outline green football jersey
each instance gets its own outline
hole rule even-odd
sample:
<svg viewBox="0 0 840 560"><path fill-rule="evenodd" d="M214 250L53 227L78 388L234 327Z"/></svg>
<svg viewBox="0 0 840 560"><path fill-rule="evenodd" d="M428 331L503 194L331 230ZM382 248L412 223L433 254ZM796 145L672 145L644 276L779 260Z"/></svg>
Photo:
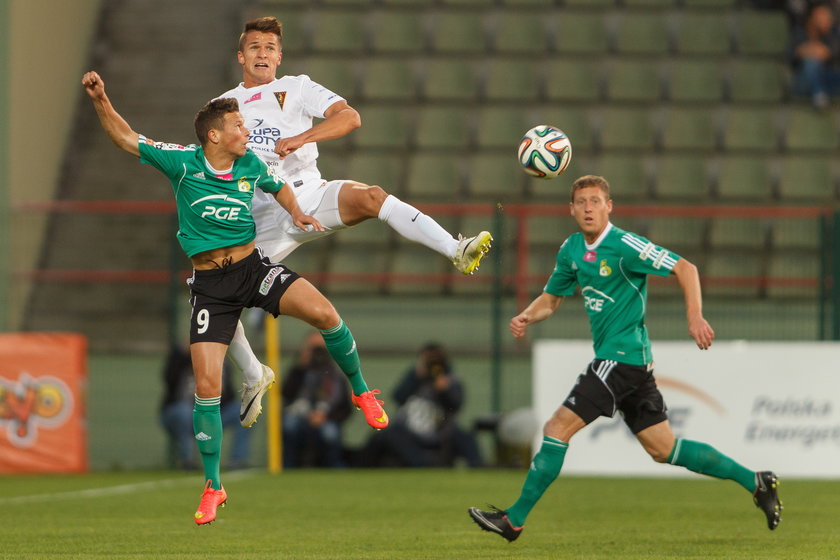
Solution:
<svg viewBox="0 0 840 560"><path fill-rule="evenodd" d="M255 224L251 212L251 203L255 187L269 193L277 193L284 184L274 178L263 161L250 150L243 156L235 160L231 172L221 176L215 176L207 166L203 149L196 145L180 145L153 141L141 135L139 140L140 162L154 166L169 178L175 195L179 227L177 236L182 248L189 257L207 250L247 244L255 239L256 231Z"/></svg>
<svg viewBox="0 0 840 560"><path fill-rule="evenodd" d="M647 274L667 276L681 257L652 243L643 237L609 224L592 246L586 243L582 233L578 232L567 238L558 252L555 268L543 291L556 296L570 296L574 294L576 286L580 286L584 305L589 318L596 358L611 360L633 365L646 365L652 361L650 342L645 324L647 289Z"/></svg>

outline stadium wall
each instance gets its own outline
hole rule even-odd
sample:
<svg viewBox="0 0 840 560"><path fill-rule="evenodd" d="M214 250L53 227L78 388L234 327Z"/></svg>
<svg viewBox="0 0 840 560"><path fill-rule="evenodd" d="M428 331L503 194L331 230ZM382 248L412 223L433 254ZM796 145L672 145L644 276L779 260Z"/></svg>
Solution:
<svg viewBox="0 0 840 560"><path fill-rule="evenodd" d="M103 0L75 0L71 2L57 2L53 0L11 0L7 5L9 94L7 135L10 140L7 158L9 163L7 199L12 205L29 200L50 200L55 196L66 146L73 141L72 127L75 107L81 93L80 78L88 59L89 47ZM14 214L9 221L9 260L15 269L27 270L35 267L40 253L49 216ZM7 298L10 303L6 311L5 324L11 331L18 328L32 283L19 281L10 283Z"/></svg>

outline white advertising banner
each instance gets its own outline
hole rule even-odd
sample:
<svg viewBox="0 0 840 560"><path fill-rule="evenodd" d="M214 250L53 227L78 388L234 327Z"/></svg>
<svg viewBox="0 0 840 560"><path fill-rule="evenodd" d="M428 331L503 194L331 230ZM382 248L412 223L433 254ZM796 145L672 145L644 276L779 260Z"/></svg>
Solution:
<svg viewBox="0 0 840 560"><path fill-rule="evenodd" d="M691 342L660 342L652 344L655 366L654 375L668 407L669 420L677 437L708 443L748 468L755 470L773 470L782 477L840 478L840 343L746 342L716 342L708 351L701 351ZM590 474L670 476L689 474L685 469L656 463L646 454L617 413L615 418L600 418L576 434L572 440L563 467L563 473ZM592 342L544 340L533 344L533 403L541 426L562 403L580 374L593 357Z"/></svg>

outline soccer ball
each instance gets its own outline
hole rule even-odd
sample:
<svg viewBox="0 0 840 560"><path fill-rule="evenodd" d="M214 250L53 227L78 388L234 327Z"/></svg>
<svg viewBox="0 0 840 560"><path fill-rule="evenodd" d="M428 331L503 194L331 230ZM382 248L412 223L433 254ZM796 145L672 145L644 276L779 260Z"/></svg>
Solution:
<svg viewBox="0 0 840 560"><path fill-rule="evenodd" d="M572 152L571 143L563 131L553 126L545 125L538 125L527 131L520 141L518 149L518 160L524 171L530 175L544 179L554 178L561 174L568 166L571 160Z"/></svg>

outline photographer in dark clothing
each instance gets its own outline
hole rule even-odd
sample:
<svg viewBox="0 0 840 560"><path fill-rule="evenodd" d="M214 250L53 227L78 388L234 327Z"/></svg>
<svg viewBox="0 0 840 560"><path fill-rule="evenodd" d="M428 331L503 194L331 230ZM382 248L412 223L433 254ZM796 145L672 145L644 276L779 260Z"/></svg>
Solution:
<svg viewBox="0 0 840 560"><path fill-rule="evenodd" d="M454 375L445 349L437 343L429 343L421 349L417 363L407 371L395 389L393 395L400 407L388 428L373 435L366 449L366 459L374 464L381 464L389 458L402 466L415 467L452 466L457 458L462 457L470 467L484 466L475 438L457 425L457 414L464 401L464 387L458 378Z"/></svg>
<svg viewBox="0 0 840 560"><path fill-rule="evenodd" d="M342 442L342 425L351 412L350 392L346 378L333 361L319 332L313 332L306 339L295 365L287 372L282 388L284 406L283 421L283 458L285 467L292 468L310 465L340 468L345 466Z"/></svg>

